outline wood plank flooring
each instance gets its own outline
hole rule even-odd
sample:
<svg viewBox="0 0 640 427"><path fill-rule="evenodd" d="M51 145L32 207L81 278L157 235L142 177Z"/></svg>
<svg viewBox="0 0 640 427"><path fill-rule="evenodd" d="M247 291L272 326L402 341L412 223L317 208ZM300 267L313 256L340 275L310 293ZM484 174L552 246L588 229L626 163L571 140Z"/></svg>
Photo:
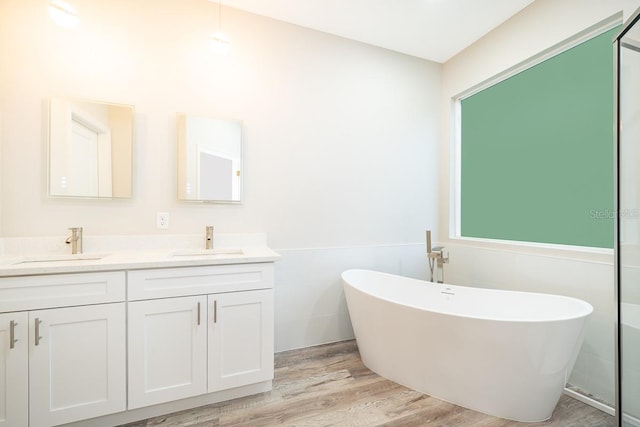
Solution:
<svg viewBox="0 0 640 427"><path fill-rule="evenodd" d="M180 426L210 427L219 426L288 426L305 427L328 426L374 426L495 427L547 426L552 427L606 427L615 425L613 417L563 394L550 420L539 423L521 423L494 417L454 405L406 388L380 377L365 367L360 360L355 340L337 343L290 351L276 354L274 389L269 392L158 417L130 424L125 427Z"/></svg>

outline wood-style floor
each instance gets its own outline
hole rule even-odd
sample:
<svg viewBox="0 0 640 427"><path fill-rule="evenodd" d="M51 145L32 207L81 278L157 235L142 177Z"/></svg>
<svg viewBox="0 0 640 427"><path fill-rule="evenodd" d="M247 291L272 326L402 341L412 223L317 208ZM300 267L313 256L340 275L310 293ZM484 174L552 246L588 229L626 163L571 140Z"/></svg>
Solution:
<svg viewBox="0 0 640 427"><path fill-rule="evenodd" d="M362 364L354 340L291 351L276 354L274 387L271 392L206 406L130 424L126 427L177 426L249 426L253 427L272 426L314 427L319 426L448 426L517 427L531 426L578 427L599 427L614 426L614 418L573 398L563 395L550 420L538 423L520 423L494 417L454 405L406 388L376 375Z"/></svg>

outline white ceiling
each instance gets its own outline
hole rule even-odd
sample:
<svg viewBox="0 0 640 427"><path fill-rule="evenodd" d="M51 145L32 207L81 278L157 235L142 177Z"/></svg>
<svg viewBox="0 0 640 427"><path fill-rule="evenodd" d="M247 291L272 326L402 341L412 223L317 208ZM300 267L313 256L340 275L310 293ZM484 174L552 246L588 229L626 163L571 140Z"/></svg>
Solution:
<svg viewBox="0 0 640 427"><path fill-rule="evenodd" d="M535 0L220 0L223 5L340 36L438 62L444 62L520 11ZM210 0L216 4L219 0Z"/></svg>

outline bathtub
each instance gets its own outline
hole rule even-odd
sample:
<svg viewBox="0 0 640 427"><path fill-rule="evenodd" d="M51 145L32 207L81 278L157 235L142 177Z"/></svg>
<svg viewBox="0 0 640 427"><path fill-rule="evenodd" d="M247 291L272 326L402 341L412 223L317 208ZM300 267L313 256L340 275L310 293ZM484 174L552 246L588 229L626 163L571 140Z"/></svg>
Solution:
<svg viewBox="0 0 640 427"><path fill-rule="evenodd" d="M407 387L470 409L511 420L531 422L546 420L550 417L562 393L582 343L585 320L593 310L592 305L577 299L554 295L497 290L440 284L367 270L347 270L342 275L347 304L362 361L371 370L384 377Z"/></svg>

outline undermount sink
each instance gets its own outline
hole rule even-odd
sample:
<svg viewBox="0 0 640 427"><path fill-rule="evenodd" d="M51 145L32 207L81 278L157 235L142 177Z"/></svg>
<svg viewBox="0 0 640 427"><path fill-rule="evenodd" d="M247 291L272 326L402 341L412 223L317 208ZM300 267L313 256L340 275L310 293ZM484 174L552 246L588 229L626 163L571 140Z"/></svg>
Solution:
<svg viewBox="0 0 640 427"><path fill-rule="evenodd" d="M13 263L13 265L35 263L58 262L73 262L91 260L100 260L108 254L70 254L68 255L51 255L31 257L26 257L19 260Z"/></svg>
<svg viewBox="0 0 640 427"><path fill-rule="evenodd" d="M171 255L175 257L201 256L207 256L211 257L215 256L236 255L243 255L243 249L201 249L199 250L182 250L174 252Z"/></svg>

